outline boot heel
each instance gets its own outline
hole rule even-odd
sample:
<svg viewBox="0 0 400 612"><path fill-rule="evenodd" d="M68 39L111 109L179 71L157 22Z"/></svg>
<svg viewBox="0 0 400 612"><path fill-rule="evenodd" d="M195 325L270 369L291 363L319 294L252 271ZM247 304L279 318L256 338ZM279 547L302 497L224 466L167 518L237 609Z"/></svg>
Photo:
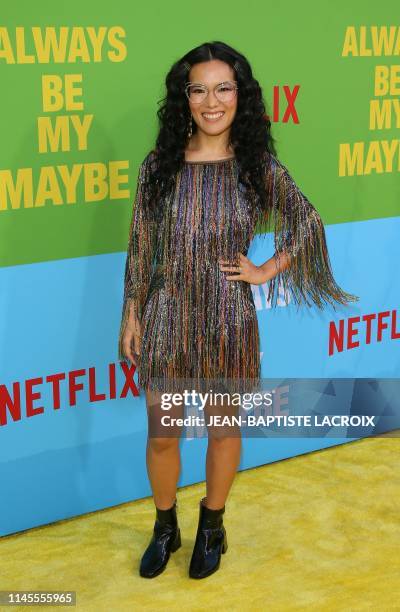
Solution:
<svg viewBox="0 0 400 612"><path fill-rule="evenodd" d="M227 551L228 547L228 544L226 534L224 534L224 539L222 545L222 554L223 554Z"/></svg>
<svg viewBox="0 0 400 612"><path fill-rule="evenodd" d="M171 546L171 552L174 552L181 547L181 538L180 529L178 528L176 537L172 545Z"/></svg>

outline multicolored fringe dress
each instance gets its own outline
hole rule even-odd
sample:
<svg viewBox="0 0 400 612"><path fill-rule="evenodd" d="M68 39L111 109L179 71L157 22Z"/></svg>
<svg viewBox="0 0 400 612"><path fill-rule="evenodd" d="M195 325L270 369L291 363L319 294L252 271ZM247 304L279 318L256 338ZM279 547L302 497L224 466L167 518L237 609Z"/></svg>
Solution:
<svg viewBox="0 0 400 612"><path fill-rule="evenodd" d="M187 391L224 391L240 393L258 390L260 381L260 353L258 323L250 283L240 280L226 280L233 272L220 271L219 259L229 260L234 265L238 264L237 253L247 254L254 233L274 231L275 257L284 251L291 255L291 265L269 281L268 301L274 307L282 293L287 302L323 308L325 302L345 304L359 298L342 290L334 280L329 259L323 223L317 211L295 184L285 166L271 154L266 155L264 178L271 207L268 213L252 207L243 185L238 179L238 163L235 157L211 161L185 161L177 175L173 192L163 203L161 220L156 222L145 206L145 184L154 151L146 156L139 169L138 182L130 228L125 270L122 320L120 328L118 354L120 360L126 359L122 349L122 340L130 309L134 309L141 323L141 352L138 368L139 387L172 393Z"/></svg>

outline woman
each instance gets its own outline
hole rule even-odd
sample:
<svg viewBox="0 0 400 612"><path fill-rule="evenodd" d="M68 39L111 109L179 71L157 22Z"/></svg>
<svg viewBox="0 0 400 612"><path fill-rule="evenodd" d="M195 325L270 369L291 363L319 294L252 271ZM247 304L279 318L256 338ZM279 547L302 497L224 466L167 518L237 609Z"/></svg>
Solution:
<svg viewBox="0 0 400 612"><path fill-rule="evenodd" d="M180 466L179 439L181 428L162 428L160 419L165 413L161 406L161 394L179 392L187 388L244 392L257 388L260 373L258 325L251 287L269 281L268 299L275 306L279 287L298 305L346 304L359 298L343 291L333 279L322 221L317 212L293 181L284 165L278 161L260 87L245 57L223 42L212 42L196 47L173 65L166 78L167 94L158 113L160 128L155 147L142 162L129 234L122 319L119 340L119 355L139 368L139 386L146 390L149 430L146 459L156 510L156 517L152 538L141 560L140 575L152 578L164 570L170 556L181 544L176 512L176 492ZM189 572L192 578L204 578L219 569L221 556L227 549L227 538L222 516L229 491L239 464L241 443L240 435L216 435L210 425L208 435L206 494L200 501L199 522ZM274 226L275 255L258 267L246 256L253 234L268 231ZM236 409L206 405L205 417L216 412L234 414ZM184 415L182 406L174 405L169 412L172 417Z"/></svg>

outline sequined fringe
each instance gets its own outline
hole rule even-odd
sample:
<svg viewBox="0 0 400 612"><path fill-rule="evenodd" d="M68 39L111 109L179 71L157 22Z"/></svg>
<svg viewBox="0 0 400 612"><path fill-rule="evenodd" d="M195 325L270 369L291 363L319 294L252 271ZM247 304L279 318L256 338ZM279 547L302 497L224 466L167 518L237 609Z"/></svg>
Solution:
<svg viewBox="0 0 400 612"><path fill-rule="evenodd" d="M345 304L358 301L359 297L343 290L334 279L327 247L324 225L318 212L293 181L287 169L281 162L271 155L265 176L266 188L271 203L270 212L260 214L255 227L255 233L274 232L275 257L279 269L280 255L285 253L290 255L290 265L285 269L280 270L274 278L269 281L268 302L273 307L277 305L278 296L285 299L286 304L293 300L297 306L304 305L311 306L315 304L319 309L323 309L326 303L331 304L336 311L337 304ZM281 286L283 290L283 295L278 291Z"/></svg>
<svg viewBox="0 0 400 612"><path fill-rule="evenodd" d="M163 202L163 219L159 228L144 207L144 184L150 156L141 165L130 230L125 272L123 313L119 338L119 358L124 359L122 348L123 335L131 308L135 308L140 321L145 303L148 308L142 340L142 358L139 368L139 383L142 388L172 393L194 388L198 390L226 390L230 393L243 393L258 390L260 379L260 352L258 323L250 285L245 281L229 281L222 277L230 274L220 270L218 259L225 259L235 266L238 253L246 254L254 233L274 231L275 256L279 260L280 253L288 253L291 257L290 267L280 271L269 283L268 299L273 307L278 303L278 289L282 286L287 304L291 299L298 305L345 304L360 298L342 290L333 278L322 220L316 210L292 180L285 166L272 156L265 172L265 184L271 205L269 212L256 214L238 184L238 169L235 159L221 164L187 165L177 176L174 198Z"/></svg>
<svg viewBox="0 0 400 612"><path fill-rule="evenodd" d="M238 264L237 253L247 251L255 222L244 198L238 199L236 166L232 163L211 164L206 167L190 165L177 175L176 193L180 195L165 207L162 261L170 263L164 267L165 289L148 298L158 300L149 310L163 313L160 328L154 328L155 322L148 321L147 333L143 340L148 359L140 368L140 381L143 386L173 392L187 388L205 391L212 389L240 393L257 387L260 369L258 323L250 285L244 281L229 281L224 278L228 273L220 270L218 260L223 258L233 264Z"/></svg>
<svg viewBox="0 0 400 612"><path fill-rule="evenodd" d="M148 163L150 159L148 155L139 168L137 186L129 230L127 252L125 264L123 304L121 321L118 342L118 356L121 361L125 359L122 343L124 334L130 313L135 313L141 322L143 309L152 275L154 251L156 235L156 223L150 218L149 213L145 205L145 186L149 167Z"/></svg>

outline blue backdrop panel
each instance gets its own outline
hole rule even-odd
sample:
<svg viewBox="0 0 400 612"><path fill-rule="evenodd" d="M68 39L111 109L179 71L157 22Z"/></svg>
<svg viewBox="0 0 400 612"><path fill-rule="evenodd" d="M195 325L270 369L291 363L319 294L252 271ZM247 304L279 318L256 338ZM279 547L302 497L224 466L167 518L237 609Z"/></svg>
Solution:
<svg viewBox="0 0 400 612"><path fill-rule="evenodd" d="M150 495L145 465L146 417L144 394L120 398L125 379L116 355L122 300L122 288L125 252L4 268L0 269L0 304L3 314L0 330L1 345L7 348L0 353L0 418L0 461L2 498L0 517L2 535ZM400 218L388 218L325 227L335 277L340 285L362 297L358 304L338 311L297 310L294 305L270 309L265 299L267 286L253 288L261 334L262 374L264 378L294 377L367 377L398 378L400 371L399 340L390 338L390 330L384 330L381 342L377 341L374 327L370 344L364 342L360 324L359 347L328 355L328 322L371 313L396 310L400 301L400 284L394 281L394 262L400 261ZM240 470L341 443L350 439L331 436L321 438L244 439ZM183 467L180 486L204 480L204 456L207 439L186 439L182 441ZM248 256L257 264L272 255L272 235L264 239L255 238ZM45 378L52 375L60 375L60 408L53 409L54 388ZM34 416L26 416L26 380L36 379L32 387ZM76 391L76 405L70 405L69 374L77 370L76 382L84 386ZM20 392L21 419L13 420L16 413L18 392ZM98 401L91 401L90 392L98 394Z"/></svg>

